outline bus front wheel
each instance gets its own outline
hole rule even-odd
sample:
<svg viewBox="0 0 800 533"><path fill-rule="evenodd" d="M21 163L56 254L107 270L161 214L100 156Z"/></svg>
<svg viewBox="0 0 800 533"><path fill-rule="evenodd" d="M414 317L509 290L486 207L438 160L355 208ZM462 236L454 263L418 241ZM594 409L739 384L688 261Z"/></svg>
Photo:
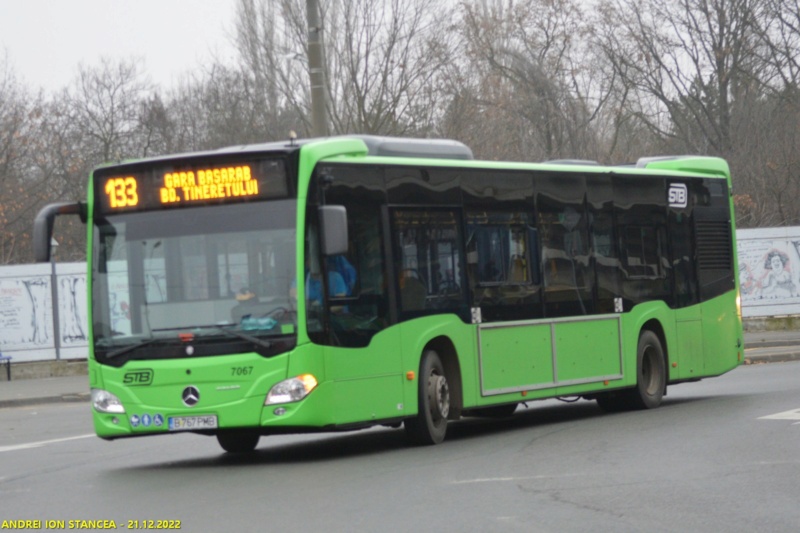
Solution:
<svg viewBox="0 0 800 533"><path fill-rule="evenodd" d="M441 360L436 351L432 350L424 350L420 367L418 394L418 413L415 418L408 419L404 422L406 433L410 441L416 444L429 445L441 443L445 437L451 400L449 384Z"/></svg>
<svg viewBox="0 0 800 533"><path fill-rule="evenodd" d="M260 434L253 431L232 431L228 432L222 432L217 434L217 439L219 444L226 452L233 453L245 453L254 451L260 438Z"/></svg>

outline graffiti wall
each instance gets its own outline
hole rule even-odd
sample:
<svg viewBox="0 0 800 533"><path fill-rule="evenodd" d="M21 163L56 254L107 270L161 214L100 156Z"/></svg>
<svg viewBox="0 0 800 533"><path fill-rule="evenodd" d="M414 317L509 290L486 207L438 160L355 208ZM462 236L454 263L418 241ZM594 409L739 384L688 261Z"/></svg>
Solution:
<svg viewBox="0 0 800 533"><path fill-rule="evenodd" d="M743 312L743 317L755 317L800 314L800 227L789 227L785 228L765 228L738 230L737 236L739 267Z"/></svg>
<svg viewBox="0 0 800 533"><path fill-rule="evenodd" d="M30 345L44 346L52 341L51 294L50 275L41 276L30 276L11 278L0 278L0 350L7 351L17 349L22 349Z"/></svg>
<svg viewBox="0 0 800 533"><path fill-rule="evenodd" d="M88 345L87 320L86 273L84 263L64 263L55 265L47 264L23 265L0 267L0 352L12 356L15 362L33 361L53 359L75 359L86 358ZM58 305L54 312L54 293Z"/></svg>
<svg viewBox="0 0 800 533"><path fill-rule="evenodd" d="M61 359L86 359L88 351L88 326L86 272L85 263L58 263L54 267L50 264L18 265L0 267L0 351L13 357L15 362ZM737 230L737 234L743 317L747 318L786 315L800 315L800 227ZM116 304L112 312L116 321L114 328L120 331L129 331L128 296L127 287L120 283L113 283L114 277L110 272L111 287ZM58 307L53 307L54 295Z"/></svg>

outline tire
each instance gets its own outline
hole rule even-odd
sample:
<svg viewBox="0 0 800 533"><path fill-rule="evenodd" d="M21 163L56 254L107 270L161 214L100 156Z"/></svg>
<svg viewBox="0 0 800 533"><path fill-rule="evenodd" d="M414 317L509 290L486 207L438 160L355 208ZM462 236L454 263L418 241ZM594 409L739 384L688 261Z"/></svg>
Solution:
<svg viewBox="0 0 800 533"><path fill-rule="evenodd" d="M407 436L412 443L422 445L440 444L444 439L446 434L451 399L449 386L442 362L435 350L426 350L423 354L420 368L418 392L418 413L415 418L407 419L404 423Z"/></svg>
<svg viewBox="0 0 800 533"><path fill-rule="evenodd" d="M637 350L637 382L635 387L631 389L616 391L599 395L595 399L602 410L609 413L656 408L660 405L666 386L666 371L665 360L661 344L656 334L649 330L644 330L640 335Z"/></svg>
<svg viewBox="0 0 800 533"><path fill-rule="evenodd" d="M635 388L629 392L631 406L635 409L650 409L658 407L661 403L666 387L666 368L663 350L659 339L655 333L649 330L645 330L640 334L637 352L637 383Z"/></svg>
<svg viewBox="0 0 800 533"><path fill-rule="evenodd" d="M253 431L231 431L229 432L222 432L217 434L217 440L221 447L228 453L246 453L254 451L260 438L260 434Z"/></svg>

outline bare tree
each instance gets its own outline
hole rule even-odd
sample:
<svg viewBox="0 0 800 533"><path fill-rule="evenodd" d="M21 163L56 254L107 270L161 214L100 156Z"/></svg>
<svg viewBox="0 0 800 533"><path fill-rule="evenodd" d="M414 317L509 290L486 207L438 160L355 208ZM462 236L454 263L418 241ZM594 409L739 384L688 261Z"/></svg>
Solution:
<svg viewBox="0 0 800 533"><path fill-rule="evenodd" d="M740 225L800 224L800 141L796 127L800 117L800 0L545 0L320 0L327 78L327 101L331 132L421 136L442 135L465 141L482 158L521 160L584 158L611 162L630 161L642 155L688 152L726 156L732 167ZM234 31L239 60L234 64L216 61L169 92L160 92L149 82L138 60L107 60L79 68L73 84L47 97L31 95L0 60L0 263L22 261L30 256L25 242L33 214L44 202L85 197L88 172L101 162L287 138L289 131L310 132L310 106L305 3L294 0L238 0ZM60 256L80 257L84 245L81 230L69 230L61 236Z"/></svg>
<svg viewBox="0 0 800 533"><path fill-rule="evenodd" d="M114 60L102 58L98 67L80 66L74 85L68 92L69 105L76 126L85 136L87 144L83 148L89 150L99 163L140 155L144 150L139 136L142 105L152 90L152 86L141 72L139 63L134 60Z"/></svg>
<svg viewBox="0 0 800 533"><path fill-rule="evenodd" d="M479 81L477 86L467 76L462 77L473 84L468 92L477 97L475 104L487 108L494 107L501 112L509 134L506 146L513 147L505 157L516 159L544 159L568 157L582 157L597 153L595 122L607 97L608 88L604 87L587 61L585 14L580 4L572 0L476 0L463 3L460 30L466 44L470 70Z"/></svg>
<svg viewBox="0 0 800 533"><path fill-rule="evenodd" d="M763 0L763 8L760 16L756 18L758 34L761 40L760 53L760 58L765 66L764 86L771 88L780 93L795 96L800 84L800 0Z"/></svg>
<svg viewBox="0 0 800 533"><path fill-rule="evenodd" d="M424 135L432 130L438 109L437 75L447 60L447 50L438 25L442 19L442 4L421 0L329 0L321 2L329 116L333 133L355 132L406 135ZM240 0L237 21L237 44L243 69L254 79L266 114L295 117L301 130L310 131L309 113L310 105L307 65L307 26L303 3L289 0Z"/></svg>
<svg viewBox="0 0 800 533"><path fill-rule="evenodd" d="M93 168L103 163L154 154L164 146L154 147L153 132L145 127L146 111L151 105L152 88L140 71L137 61L103 59L98 66L79 66L74 82L69 87L54 93L48 100L39 102L34 132L25 140L30 151L27 160L27 176L32 204L36 209L49 202L86 198L88 177ZM59 259L85 259L85 228L70 216L59 220L56 230ZM35 213L33 208L27 217L25 226L29 227Z"/></svg>
<svg viewBox="0 0 800 533"><path fill-rule="evenodd" d="M440 69L448 62L449 52L441 24L446 18L442 3L434 3L420 0L341 0L329 2L324 14L331 94L332 122L336 131L425 136L431 132L439 105L440 94L436 91Z"/></svg>
<svg viewBox="0 0 800 533"><path fill-rule="evenodd" d="M754 21L757 16L758 0L602 0L600 11L602 16L597 25L598 42L616 73L636 96L630 102L635 104L638 118L654 132L686 150L703 153L729 154L732 148L731 135L732 116L737 102L744 99L752 87L753 69L757 42Z"/></svg>
<svg viewBox="0 0 800 533"><path fill-rule="evenodd" d="M37 183L31 179L27 167L30 150L29 142L31 138L37 111L38 100L31 97L27 89L18 82L7 62L4 58L0 63L0 264L17 262L26 257L29 219L37 201Z"/></svg>

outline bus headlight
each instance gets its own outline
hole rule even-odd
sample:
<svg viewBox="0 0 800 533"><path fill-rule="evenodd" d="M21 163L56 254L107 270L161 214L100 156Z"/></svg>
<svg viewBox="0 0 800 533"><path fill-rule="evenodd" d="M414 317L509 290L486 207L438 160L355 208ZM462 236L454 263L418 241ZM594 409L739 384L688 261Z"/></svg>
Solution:
<svg viewBox="0 0 800 533"><path fill-rule="evenodd" d="M310 374L305 374L282 381L273 386L266 397L264 405L268 405L295 402L303 399L316 387L318 383L316 378Z"/></svg>
<svg viewBox="0 0 800 533"><path fill-rule="evenodd" d="M107 413L112 413L121 414L125 413L125 408L117 397L113 394L107 391L99 389L91 389L91 398L93 406L98 412Z"/></svg>

